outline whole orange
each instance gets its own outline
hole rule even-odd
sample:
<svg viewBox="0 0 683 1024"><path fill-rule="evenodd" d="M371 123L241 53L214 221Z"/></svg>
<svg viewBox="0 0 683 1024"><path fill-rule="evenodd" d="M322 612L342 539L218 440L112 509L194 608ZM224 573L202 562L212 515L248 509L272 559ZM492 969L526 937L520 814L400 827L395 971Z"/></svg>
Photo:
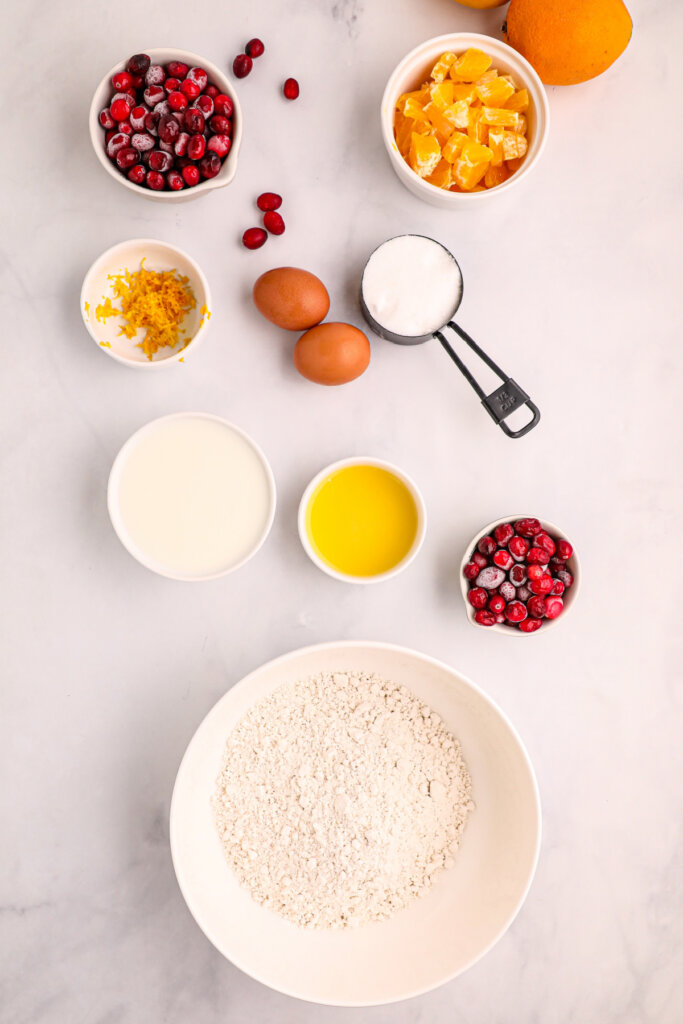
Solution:
<svg viewBox="0 0 683 1024"><path fill-rule="evenodd" d="M520 52L533 66L546 85L569 85L584 82L604 72L625 50L632 34L632 20L622 0L511 0L503 32L506 42Z"/></svg>
<svg viewBox="0 0 683 1024"><path fill-rule="evenodd" d="M484 9L491 8L504 5L509 0L456 0L457 3L471 8Z"/></svg>

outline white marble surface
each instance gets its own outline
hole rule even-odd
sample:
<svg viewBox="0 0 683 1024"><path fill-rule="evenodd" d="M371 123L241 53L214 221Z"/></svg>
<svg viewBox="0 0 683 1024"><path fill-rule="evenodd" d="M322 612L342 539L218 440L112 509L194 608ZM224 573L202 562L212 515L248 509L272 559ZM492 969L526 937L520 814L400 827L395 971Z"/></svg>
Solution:
<svg viewBox="0 0 683 1024"><path fill-rule="evenodd" d="M1 1014L4 1024L218 1024L340 1024L495 1024L672 1024L683 1016L674 949L680 938L680 646L680 465L680 337L675 312L680 290L680 211L673 165L682 154L672 106L678 80L675 43L683 24L673 0L630 0L636 31L628 51L608 74L582 87L550 90L552 125L547 152L529 184L474 213L447 215L413 199L392 175L379 138L376 112L384 81L397 59L424 38L459 28L495 32L503 12L473 13L447 0L270 0L252 3L73 3L12 6L6 17L2 370L0 374L2 739ZM272 993L225 962L193 924L174 881L167 841L168 802L179 759L199 720L226 688L265 659L304 644L331 638L371 638L405 643L447 660L482 685L509 713L529 747L542 793L545 832L539 870L528 901L508 935L468 974L428 996L393 1007L354 1011L317 1008ZM355 298L362 261L385 236L409 230L433 233L456 252L467 282L460 320L534 396L544 412L541 426L525 440L509 442L491 423L436 345L405 351L376 340L370 372L348 388L324 390L297 378L290 364L291 342L260 320L247 299L253 278L273 264L300 264L321 274L333 294L333 317L360 322ZM106 516L105 485L112 458L130 432L157 415L187 408L221 413L255 435L272 461L281 500L273 533L257 559L233 576L207 585L175 585L140 568L119 545ZM103 173L90 150L86 121L90 94L103 71L122 56L148 45L180 44L226 67L241 44L258 33L268 52L240 88L247 135L235 184L195 203L169 209L125 193ZM164 374L137 374L108 360L92 343L79 320L78 294L84 271L101 249L131 236L153 236L182 245L201 262L214 290L212 333L191 361ZM294 510L305 482L326 462L357 452L395 459L420 482L430 510L429 538L417 563L400 578L377 588L346 588L315 570L298 545ZM549 517L571 534L583 559L584 591L564 626L523 643L473 630L464 616L456 573L463 546L482 523L519 507ZM283 192L288 231L256 254L243 251L236 240L254 220L252 201L266 187ZM276 87L289 73L301 78L302 98L287 106Z"/></svg>

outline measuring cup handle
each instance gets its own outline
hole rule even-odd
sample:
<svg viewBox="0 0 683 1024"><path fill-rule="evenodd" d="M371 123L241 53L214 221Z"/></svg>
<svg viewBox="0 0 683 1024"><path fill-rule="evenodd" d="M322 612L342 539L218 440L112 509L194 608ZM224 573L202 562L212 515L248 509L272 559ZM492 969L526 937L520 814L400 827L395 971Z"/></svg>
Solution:
<svg viewBox="0 0 683 1024"><path fill-rule="evenodd" d="M435 332L435 336L447 353L478 395L487 412L508 437L518 438L523 436L536 426L540 419L540 411L524 390L495 363L465 331L452 321L445 325L453 330L503 382L500 387L487 396L471 372L457 354L441 331ZM528 407L532 414L532 418L520 428L512 431L505 421L512 413L524 406Z"/></svg>

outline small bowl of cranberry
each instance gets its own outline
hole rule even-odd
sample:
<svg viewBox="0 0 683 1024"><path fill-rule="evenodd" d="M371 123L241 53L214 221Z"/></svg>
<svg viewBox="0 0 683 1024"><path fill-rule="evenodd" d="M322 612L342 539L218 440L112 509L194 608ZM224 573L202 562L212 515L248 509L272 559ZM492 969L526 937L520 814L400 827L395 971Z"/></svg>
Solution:
<svg viewBox="0 0 683 1024"><path fill-rule="evenodd" d="M183 50L151 49L118 64L105 75L94 94L89 117L90 134L95 152L101 164L114 179L130 190L151 199L168 202L182 201L229 184L235 176L242 131L242 119L239 103L229 79L214 65L198 55Z"/></svg>
<svg viewBox="0 0 683 1024"><path fill-rule="evenodd" d="M551 522L517 514L489 523L469 544L460 568L461 585L469 620L473 625L516 636L522 636L548 629L564 618L576 599L580 582L580 569L578 559L567 536Z"/></svg>

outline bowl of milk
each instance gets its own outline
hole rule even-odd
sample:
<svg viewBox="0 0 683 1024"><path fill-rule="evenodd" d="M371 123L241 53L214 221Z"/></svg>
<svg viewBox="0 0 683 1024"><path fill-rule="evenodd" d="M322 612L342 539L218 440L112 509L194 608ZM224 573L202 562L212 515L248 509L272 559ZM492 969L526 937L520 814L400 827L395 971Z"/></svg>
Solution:
<svg viewBox="0 0 683 1024"><path fill-rule="evenodd" d="M272 470L262 450L246 433L227 421L211 414L186 412L162 417L143 426L124 444L113 463L108 484L108 510L116 534L127 551L143 565L162 576L183 581L211 580L227 574L244 565L263 545L272 525L276 504L276 489Z"/></svg>

